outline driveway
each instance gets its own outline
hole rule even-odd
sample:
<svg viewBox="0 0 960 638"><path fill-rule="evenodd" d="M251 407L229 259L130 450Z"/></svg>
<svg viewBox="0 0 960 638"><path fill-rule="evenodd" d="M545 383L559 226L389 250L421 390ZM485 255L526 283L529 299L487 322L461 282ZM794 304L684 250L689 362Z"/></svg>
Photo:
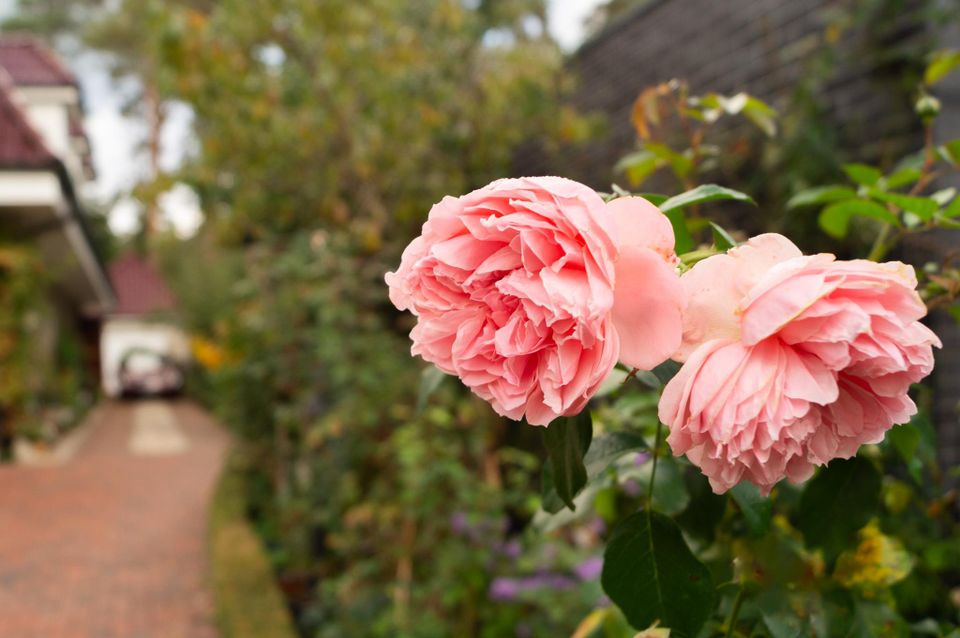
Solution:
<svg viewBox="0 0 960 638"><path fill-rule="evenodd" d="M229 443L225 432L201 409L188 401L108 403L95 410L75 451L57 466L0 466L0 636L12 638L212 638L217 635L210 589L207 535L207 509Z"/></svg>

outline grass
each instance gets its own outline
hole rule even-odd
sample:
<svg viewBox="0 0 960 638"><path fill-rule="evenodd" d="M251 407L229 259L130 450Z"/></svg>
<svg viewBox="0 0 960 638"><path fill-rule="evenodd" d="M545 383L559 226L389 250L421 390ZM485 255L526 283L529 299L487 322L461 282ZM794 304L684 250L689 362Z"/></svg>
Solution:
<svg viewBox="0 0 960 638"><path fill-rule="evenodd" d="M228 461L222 475L211 507L210 534L214 593L218 622L223 638L298 638L294 625L261 543L245 516L245 500L241 474L237 468L237 460L234 455Z"/></svg>

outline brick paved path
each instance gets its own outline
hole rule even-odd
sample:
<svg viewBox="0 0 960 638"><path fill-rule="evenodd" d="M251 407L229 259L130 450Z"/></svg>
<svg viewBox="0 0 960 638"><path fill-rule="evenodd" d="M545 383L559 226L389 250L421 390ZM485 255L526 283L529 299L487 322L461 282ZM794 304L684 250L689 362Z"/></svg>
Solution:
<svg viewBox="0 0 960 638"><path fill-rule="evenodd" d="M213 605L208 585L207 508L227 445L226 435L202 410L186 401L106 404L94 415L87 437L73 458L55 467L0 466L0 638L214 638Z"/></svg>

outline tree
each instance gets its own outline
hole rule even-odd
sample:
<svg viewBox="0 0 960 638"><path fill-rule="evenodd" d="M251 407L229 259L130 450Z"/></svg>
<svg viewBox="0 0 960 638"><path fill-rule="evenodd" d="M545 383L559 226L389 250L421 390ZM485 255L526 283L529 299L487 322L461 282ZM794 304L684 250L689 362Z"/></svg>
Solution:
<svg viewBox="0 0 960 638"><path fill-rule="evenodd" d="M170 92L169 79L164 74L163 58L169 32L168 20L172 17L173 4L159 0L123 0L119 3L102 0L80 0L73 2L59 2L55 0L18 0L14 14L2 24L3 29L29 32L45 38L68 57L91 49L105 55L107 69L124 95L123 114L144 121L146 133L142 144L147 157L146 172L133 192L144 206L143 234L148 237L156 232L160 221L159 195L170 186L169 180L165 179L160 161L162 154L162 135ZM211 3L198 0L194 2L183 2L183 6L204 7Z"/></svg>
<svg viewBox="0 0 960 638"><path fill-rule="evenodd" d="M553 101L561 55L542 30L543 2L483 2L473 10L451 0L423 2L312 2L304 0L225 0L206 12L186 10L173 22L179 26L168 51L178 95L194 108L200 153L187 172L211 211L226 211L238 235L286 232L319 223L341 225L346 223L375 243L390 222L422 217L430 203L446 192L458 192L508 171L514 144L558 126Z"/></svg>

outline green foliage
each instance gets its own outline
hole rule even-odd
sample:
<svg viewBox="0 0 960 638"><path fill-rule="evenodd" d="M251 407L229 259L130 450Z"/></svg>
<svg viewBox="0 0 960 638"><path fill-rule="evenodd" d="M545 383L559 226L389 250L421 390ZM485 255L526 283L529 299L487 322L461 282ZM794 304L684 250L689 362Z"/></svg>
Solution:
<svg viewBox="0 0 960 638"><path fill-rule="evenodd" d="M508 173L515 145L532 138L570 138L574 115L556 106L560 56L552 42L524 26L543 17L542 2L310 2L306 0L227 0L217 3L173 3L163 7L159 61L165 94L186 101L196 113L197 154L179 176L199 192L209 216L205 232L186 249L180 244L159 249L185 303L203 364L194 387L235 429L252 464L244 485L248 507L283 582L294 592L301 631L318 637L565 635L585 616L577 636L629 637L655 623L678 636L902 635L906 626L929 619L946 633L956 622L949 586L955 575L956 527L927 425L919 419L860 457L831 464L802 488L781 483L768 497L746 484L720 497L686 460L668 457L656 411L659 392L679 367L671 362L649 372L619 370L587 412L548 427L546 464L538 431L504 421L454 383L408 357L411 320L388 305L382 279L435 201ZM709 202L754 202L742 191L700 182L724 152L704 136L721 117L745 117L759 134L804 134L795 120L784 124L771 107L745 94L692 96L680 81L645 90L632 111L640 147L619 165L634 186L662 170L677 178L679 196L644 195L664 209L673 224L682 268L735 245L737 236L700 216ZM960 214L956 192L927 193L938 159L951 167L960 155L953 144L928 144L920 156L887 170L865 164L846 164L850 185L819 186L844 180L840 163L830 148L805 160L817 169L781 189L797 219L814 206L832 236L868 233L878 259L908 233L938 227ZM601 584L619 609L591 611L603 594L595 581L572 575L607 541ZM942 269L928 293L951 304L960 279ZM666 130L679 122L691 128L682 148Z"/></svg>
<svg viewBox="0 0 960 638"><path fill-rule="evenodd" d="M960 67L960 51L956 50L941 50L933 54L924 74L924 83L929 86L935 85L958 67Z"/></svg>
<svg viewBox="0 0 960 638"><path fill-rule="evenodd" d="M38 441L51 442L78 423L92 404L97 380L89 375L81 341L76 329L69 321L61 321L49 299L51 282L50 274L35 249L23 243L2 242L0 246L0 440L5 455L11 437L19 436ZM50 329L55 327L55 340L49 340Z"/></svg>
<svg viewBox="0 0 960 638"><path fill-rule="evenodd" d="M271 567L261 543L246 517L246 499L242 459L234 454L229 461L212 500L210 515L210 544L212 577L218 624L225 638L294 638L296 634L284 599L274 579Z"/></svg>
<svg viewBox="0 0 960 638"><path fill-rule="evenodd" d="M643 90L634 103L631 119L640 141L640 149L622 158L615 166L615 172L625 174L631 187L638 187L660 169L668 168L678 183L688 190L696 186L697 176L702 170L714 166L720 152L717 147L706 144L704 140L716 122L725 116L742 116L768 136L775 136L777 112L764 102L745 93L728 96L712 93L702 96L690 96L688 86L684 81L672 80ZM677 149L671 125L675 125L684 132L682 137L689 147Z"/></svg>
<svg viewBox="0 0 960 638"><path fill-rule="evenodd" d="M686 253L694 249L696 245L695 241L687 225L685 217L681 208L677 208L671 211L664 211L670 221L674 231L675 241L675 248L678 254Z"/></svg>
<svg viewBox="0 0 960 638"><path fill-rule="evenodd" d="M769 498L762 495L756 487L749 483L741 483L730 490L730 495L739 508L750 534L756 537L762 537L769 531L772 513L772 503Z"/></svg>
<svg viewBox="0 0 960 638"><path fill-rule="evenodd" d="M834 203L823 209L818 218L821 228L829 235L840 240L847 235L851 219L855 216L861 216L892 224L899 224L898 218L886 208L872 201L859 199L852 199Z"/></svg>
<svg viewBox="0 0 960 638"><path fill-rule="evenodd" d="M725 200L731 200L755 204L752 198L742 192L712 184L704 184L696 187L688 191L669 198L660 204L661 211L667 212L712 201Z"/></svg>
<svg viewBox="0 0 960 638"><path fill-rule="evenodd" d="M529 34L530 21L542 18L543 2L419 3L285 0L229 1L204 5L171 4L167 10L162 63L174 95L191 106L196 116L197 155L178 177L198 191L208 215L205 231L188 246L156 244L186 309L203 369L195 370L193 388L236 429L252 466L245 482L252 516L286 588L301 592L295 600L299 630L314 636L501 636L526 623L534 636L560 635L576 623L600 596L599 585L574 576L573 568L600 551L544 538L527 526L540 504L529 495L543 453L539 435L505 422L431 366L424 368L408 354L410 321L388 306L382 273L396 266L401 249L439 198L480 185L507 172L515 144L534 136L569 139L578 116L556 106L560 54L549 38ZM582 462L589 438L574 455L559 455L561 473ZM509 35L505 45L487 46L489 32ZM571 473L567 498L579 489Z"/></svg>
<svg viewBox="0 0 960 638"><path fill-rule="evenodd" d="M544 438L549 455L550 473L556 493L568 508L575 510L573 499L587 483L587 471L584 465L584 456L590 446L592 438L592 423L589 410L585 410L575 417L564 417L553 421L545 431Z"/></svg>
<svg viewBox="0 0 960 638"><path fill-rule="evenodd" d="M947 539L959 529L954 516L942 510L943 499L951 499L940 481L931 426L923 416L893 430L882 448L868 448L860 457L834 461L800 489L782 483L767 497L745 482L721 497L712 493L704 478L682 461L659 459L660 444L650 445L652 457L597 456L604 471L587 464L588 484L577 498L577 517L556 513L542 529L556 531L575 524L589 513L589 504L614 529L607 543L603 588L637 631L657 623L680 635L825 636L904 636L924 625L933 636L955 629L956 614L946 601L949 584L941 575L953 559L955 546ZM848 163L841 168L853 184L811 187L794 194L787 206L799 214L807 207L820 208L819 224L831 236L843 240L854 230L874 235L870 258L880 259L908 234L950 225L960 209L955 188L928 192L937 171L951 170L955 155L952 143L936 145L928 132L925 148L887 172L864 163ZM682 268L736 245L736 240L719 225L702 219L698 206L713 199L750 200L737 191L685 183L686 192L676 196L643 195L663 209L673 225ZM649 439L655 427L631 409L650 400L677 369L674 365L653 372L635 374L649 389L626 383L593 407L597 441L631 432ZM681 182L697 175L698 163L686 164L695 151L644 142L639 152L620 163L624 171L670 167ZM681 85L658 87L642 94L633 118L641 139L648 140L652 126L667 116L657 105ZM948 265L927 267L925 297L950 305L960 291L960 277ZM679 600L687 576L704 573L730 585L706 592L682 614L668 610L665 601ZM648 546L654 535L651 516L673 530L671 550ZM581 624L598 635L631 636L628 631L609 629L602 621L608 617L597 611ZM700 105L735 114L744 100L714 99ZM657 576L664 573L676 578L674 596L664 596ZM713 246L697 245L696 237L709 227ZM631 194L615 186L615 197ZM930 127L930 116L921 114L925 126Z"/></svg>
<svg viewBox="0 0 960 638"><path fill-rule="evenodd" d="M0 407L5 412L17 413L25 409L33 390L30 384L30 372L33 362L31 343L32 336L27 317L37 311L42 301L43 286L42 269L39 258L30 250L20 245L0 245Z"/></svg>
<svg viewBox="0 0 960 638"><path fill-rule="evenodd" d="M869 460L855 457L847 460L834 460L812 480L805 487L800 503L797 525L809 545L823 548L828 556L836 556L843 548L848 546L856 531L862 528L876 513L880 503L881 477Z"/></svg>
<svg viewBox="0 0 960 638"><path fill-rule="evenodd" d="M737 245L737 241L722 227L714 222L709 222L712 233L714 246L719 252L724 252Z"/></svg>
<svg viewBox="0 0 960 638"><path fill-rule="evenodd" d="M787 203L787 207L791 209L805 206L825 204L848 199L856 198L856 192L849 188L841 186L824 186L807 189L796 193Z"/></svg>
<svg viewBox="0 0 960 638"><path fill-rule="evenodd" d="M819 225L824 232L835 239L845 239L850 233L855 218L869 219L879 223L870 257L875 259L882 258L907 231L928 230L939 225L949 225L949 221L960 209L955 189L945 189L922 196L923 191L928 188L935 174L937 158L952 164L952 142L937 147L932 143L932 128L925 149L918 154L920 164L912 157L905 158L898 169L886 176L878 168L860 163L845 164L842 169L856 185L856 189L844 186L815 187L796 192L786 204L789 209L824 205L818 216ZM908 193L898 192L894 189L911 187ZM890 229L897 229L897 234L891 234Z"/></svg>
<svg viewBox="0 0 960 638"><path fill-rule="evenodd" d="M691 552L684 541L679 527L669 517L649 509L626 518L615 528L607 545L602 580L606 592L620 608L634 627L644 628L658 621L671 629L671 635L682 637L695 636L712 613L714 602L714 587L711 573Z"/></svg>

